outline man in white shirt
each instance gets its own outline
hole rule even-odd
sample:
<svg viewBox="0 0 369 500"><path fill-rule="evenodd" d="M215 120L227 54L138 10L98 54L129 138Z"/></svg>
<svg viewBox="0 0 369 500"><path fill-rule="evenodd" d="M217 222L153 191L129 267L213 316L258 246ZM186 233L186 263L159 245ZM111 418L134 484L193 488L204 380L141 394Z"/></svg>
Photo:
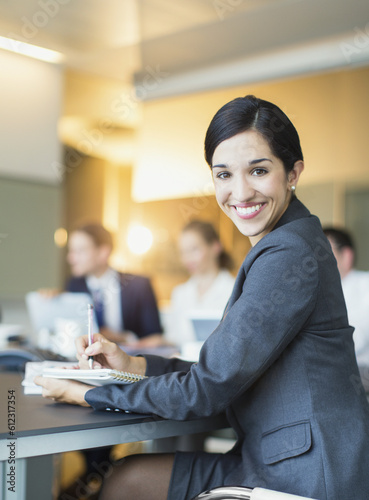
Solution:
<svg viewBox="0 0 369 500"><path fill-rule="evenodd" d="M338 269L341 277L342 286L347 308L349 322L355 329L353 337L355 346L356 357L359 367L365 388L369 392L369 272L356 270L355 267L355 246L351 235L345 230L330 227L326 227L324 232L330 243L337 262Z"/></svg>

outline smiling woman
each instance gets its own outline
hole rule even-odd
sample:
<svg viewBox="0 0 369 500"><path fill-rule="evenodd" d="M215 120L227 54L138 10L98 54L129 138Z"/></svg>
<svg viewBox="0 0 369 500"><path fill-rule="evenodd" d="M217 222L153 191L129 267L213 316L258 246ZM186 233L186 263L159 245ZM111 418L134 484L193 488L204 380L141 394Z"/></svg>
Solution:
<svg viewBox="0 0 369 500"><path fill-rule="evenodd" d="M303 158L296 130L281 110L272 103L249 96L229 102L217 113L209 127L205 144L206 157L212 171L218 203L242 233L250 238L253 246L246 256L239 271L222 321L205 342L196 363L154 356L132 357L101 337L86 352L87 338L79 340L78 351L81 360L88 355L99 356L99 363L107 367L153 376L129 386L108 386L84 389L53 387L51 383L40 380L48 396L61 401L87 403L95 409L117 408L179 420L194 419L225 412L238 437L235 447L227 454L196 452L128 457L106 480L100 496L101 500L114 498L142 500L191 500L201 492L217 487L233 485L264 488L321 500L344 498L367 500L369 488L369 408L359 375L352 338L353 328L349 325L337 265L319 222L295 196L294 191L303 168Z"/></svg>
<svg viewBox="0 0 369 500"><path fill-rule="evenodd" d="M212 170L216 197L220 207L231 219L242 234L249 237L252 247L264 236L271 231L287 208L291 199L292 187L295 187L304 166L302 160L296 161L291 170L287 171L282 161L272 153L268 143L261 134L255 130L250 130L240 133L222 142L214 151Z"/></svg>
<svg viewBox="0 0 369 500"><path fill-rule="evenodd" d="M265 234L271 231L288 206L304 166L299 137L295 128L288 118L277 108L264 100L262 106L258 105L261 101L251 96L246 99L238 98L219 110L208 129L205 141L206 159L212 170L216 196L219 206L234 223L241 233L248 236L253 247ZM239 114L239 121L233 121L234 112Z"/></svg>

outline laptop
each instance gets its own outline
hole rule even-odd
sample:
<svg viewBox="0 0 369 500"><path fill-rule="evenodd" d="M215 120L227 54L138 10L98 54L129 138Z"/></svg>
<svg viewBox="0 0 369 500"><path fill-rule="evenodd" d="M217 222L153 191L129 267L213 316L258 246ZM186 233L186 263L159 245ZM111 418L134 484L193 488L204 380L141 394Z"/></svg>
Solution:
<svg viewBox="0 0 369 500"><path fill-rule="evenodd" d="M25 299L30 319L31 326L36 334L36 343L38 348L49 351L69 359L75 360L76 354L75 339L88 333L88 304L92 304L92 299L90 295L85 293L62 293L52 298L47 298L36 292L31 292L27 294ZM95 314L93 314L92 323L92 333L99 331Z"/></svg>
<svg viewBox="0 0 369 500"><path fill-rule="evenodd" d="M199 356L202 346L205 341L219 324L223 314L223 310L216 310L212 309L210 310L192 310L188 316L192 324L195 338L194 341L184 343L181 347L181 358L191 361L198 361Z"/></svg>
<svg viewBox="0 0 369 500"><path fill-rule="evenodd" d="M36 333L46 329L50 332L55 332L58 321L63 320L78 323L81 329L81 335L88 334L88 311L87 306L92 303L92 299L90 295L86 293L74 293L68 292L62 293L52 298L47 298L37 292L30 292L25 296L26 304L32 327ZM93 321L93 331L96 332L98 331L96 316L94 314Z"/></svg>
<svg viewBox="0 0 369 500"><path fill-rule="evenodd" d="M223 310L205 310L201 311L195 311L191 312L190 317L191 322L194 330L196 341L204 342L215 329L218 326L223 314Z"/></svg>

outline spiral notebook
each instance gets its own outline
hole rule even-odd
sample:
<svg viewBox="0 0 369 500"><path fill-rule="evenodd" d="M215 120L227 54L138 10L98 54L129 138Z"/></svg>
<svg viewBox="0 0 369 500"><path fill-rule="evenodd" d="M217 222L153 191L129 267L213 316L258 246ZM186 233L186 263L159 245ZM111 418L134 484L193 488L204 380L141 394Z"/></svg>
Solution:
<svg viewBox="0 0 369 500"><path fill-rule="evenodd" d="M38 395L42 394L42 387L33 382L35 376L40 375L47 377L78 380L87 384L97 386L114 383L121 384L130 384L148 377L135 374L108 369L102 369L84 370L73 368L77 365L73 362L49 361L42 361L40 362L27 362L25 366L25 375L21 385L24 387L24 394L30 395L31 394Z"/></svg>
<svg viewBox="0 0 369 500"><path fill-rule="evenodd" d="M45 377L63 379L71 379L91 385L98 386L115 383L120 384L131 384L147 378L146 376L110 369L78 369L56 368L44 368L42 375Z"/></svg>

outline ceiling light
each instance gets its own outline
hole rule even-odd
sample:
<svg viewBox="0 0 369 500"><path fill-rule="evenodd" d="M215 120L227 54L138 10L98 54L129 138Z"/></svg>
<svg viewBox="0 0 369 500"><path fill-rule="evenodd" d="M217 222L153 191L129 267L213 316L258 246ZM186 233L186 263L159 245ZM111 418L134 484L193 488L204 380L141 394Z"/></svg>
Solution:
<svg viewBox="0 0 369 500"><path fill-rule="evenodd" d="M153 236L150 230L143 226L131 226L127 237L127 241L129 248L131 252L137 255L141 255L145 253L149 250L152 245L153 240Z"/></svg>
<svg viewBox="0 0 369 500"><path fill-rule="evenodd" d="M0 36L0 49L6 50L30 57L43 61L57 64L63 61L64 57L61 53L48 49L40 47L16 40Z"/></svg>

